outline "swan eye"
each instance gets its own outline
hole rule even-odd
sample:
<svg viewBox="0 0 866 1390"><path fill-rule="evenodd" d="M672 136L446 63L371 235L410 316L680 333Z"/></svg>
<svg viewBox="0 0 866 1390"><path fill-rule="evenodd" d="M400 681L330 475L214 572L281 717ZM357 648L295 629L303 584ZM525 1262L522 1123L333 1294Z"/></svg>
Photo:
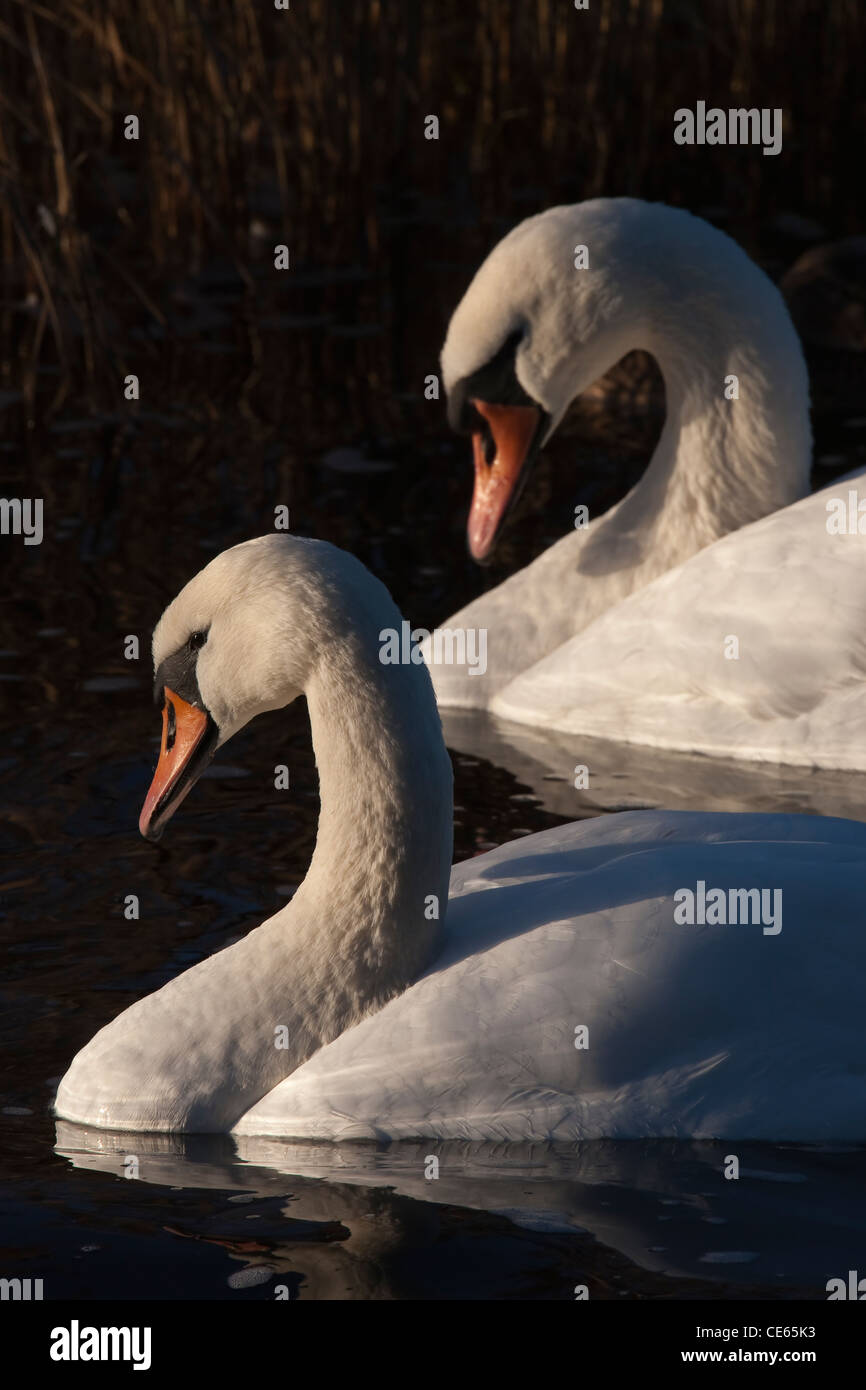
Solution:
<svg viewBox="0 0 866 1390"><path fill-rule="evenodd" d="M192 633L189 638L187 645L192 650L198 650L207 642L207 632L198 631Z"/></svg>

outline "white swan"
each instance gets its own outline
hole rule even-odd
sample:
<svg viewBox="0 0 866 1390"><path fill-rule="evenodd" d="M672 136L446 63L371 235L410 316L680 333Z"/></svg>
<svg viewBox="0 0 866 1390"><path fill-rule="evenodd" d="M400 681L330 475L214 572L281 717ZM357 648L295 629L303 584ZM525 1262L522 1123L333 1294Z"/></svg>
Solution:
<svg viewBox="0 0 866 1390"><path fill-rule="evenodd" d="M145 835L157 836L216 748L258 713L307 694L323 803L316 848L307 877L289 904L243 940L189 970L109 1023L74 1059L57 1092L58 1116L102 1128L338 1138L524 1139L692 1135L780 1139L866 1137L866 1069L861 1028L866 946L861 919L866 827L852 822L785 816L634 813L566 826L501 847L454 869L445 925L451 843L451 776L428 674L422 666L381 664L382 632L400 626L399 614L383 587L353 558L324 543L273 535L235 547L214 559L168 607L153 635L157 693L165 701L162 751L140 824ZM685 889L707 902L709 890L743 893L741 912L761 919L731 926L679 924Z"/></svg>
<svg viewBox="0 0 866 1390"><path fill-rule="evenodd" d="M796 501L808 491L811 451L808 382L801 348L782 297L763 273L730 238L687 212L631 199L601 199L548 211L522 223L497 245L480 268L452 318L441 357L452 425L473 433L476 480L468 527L470 550L485 559L538 446L552 434L571 401L632 348L653 354L665 380L667 415L658 446L644 475L624 500L577 531L572 517L562 517L567 535L531 564L448 619L447 627L489 631L487 670L482 679L456 666L435 666L431 674L442 706L483 706L526 722L544 722L549 711L534 709L510 683L542 660L560 652L559 683L566 705L583 668L563 645L633 593L727 534ZM585 246L589 267L577 269L575 250Z"/></svg>

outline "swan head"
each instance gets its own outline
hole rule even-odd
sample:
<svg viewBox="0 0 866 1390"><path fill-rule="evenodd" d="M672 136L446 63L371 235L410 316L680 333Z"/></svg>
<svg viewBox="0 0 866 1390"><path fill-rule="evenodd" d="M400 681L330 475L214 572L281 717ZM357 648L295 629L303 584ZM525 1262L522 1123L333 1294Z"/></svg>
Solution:
<svg viewBox="0 0 866 1390"><path fill-rule="evenodd" d="M470 554L481 564L489 558L504 523L525 482L535 456L560 423L571 402L633 348L649 346L647 324L655 312L652 293L655 222L687 216L676 210L631 199L596 199L572 206L556 207L522 222L497 244L480 267L451 318L441 356L443 382L448 398L449 423L459 432L472 435L475 481L467 531ZM676 257L671 253L667 279L670 284Z"/></svg>
<svg viewBox="0 0 866 1390"><path fill-rule="evenodd" d="M218 555L186 585L162 614L153 635L154 699L162 709L163 727L158 764L140 816L139 829L146 839L159 839L166 824L221 746L259 713L284 707L304 691L317 665L333 650L333 642L357 620L342 611L346 592L365 594L371 585L386 593L357 560L325 542L275 534L240 544Z"/></svg>

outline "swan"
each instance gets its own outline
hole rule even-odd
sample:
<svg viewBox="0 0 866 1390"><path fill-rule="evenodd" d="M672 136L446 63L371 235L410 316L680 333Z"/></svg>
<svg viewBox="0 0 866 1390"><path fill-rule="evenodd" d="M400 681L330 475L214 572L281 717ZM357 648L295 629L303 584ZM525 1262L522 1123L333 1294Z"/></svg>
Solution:
<svg viewBox="0 0 866 1390"><path fill-rule="evenodd" d="M490 630L487 670L483 680L456 666L434 665L432 673L439 705L496 708L510 684L622 601L721 538L800 499L808 492L811 454L808 380L802 349L781 294L731 238L686 211L629 198L602 199L547 210L520 223L489 253L451 318L440 360L450 423L473 439L475 483L467 531L470 551L477 560L488 560L508 510L526 479L534 455L556 429L571 402L633 348L653 355L663 376L667 408L661 436L646 471L627 496L603 515L576 529L573 516L562 518L566 535L529 565L449 618L447 628ZM509 717L532 723L546 718L512 693ZM580 668L562 660L559 681L567 698Z"/></svg>
<svg viewBox="0 0 866 1390"><path fill-rule="evenodd" d="M866 827L854 822L787 815L638 812L567 825L511 843L458 866L449 877L452 842L452 777L428 671L422 663L384 664L382 639L402 621L386 589L354 558L324 542L277 533L241 544L215 557L169 605L154 631L155 694L164 711L161 752L139 825L147 839L157 838L216 750L259 713L306 695L320 780L321 809L316 846L307 876L289 903L255 930L123 1011L77 1054L59 1085L55 1105L59 1118L100 1129L277 1136L325 1140L427 1138L479 1141L683 1136L854 1140L866 1136L866 1077L861 1020L866 951L862 922ZM703 906L745 892L740 925L719 925Z"/></svg>

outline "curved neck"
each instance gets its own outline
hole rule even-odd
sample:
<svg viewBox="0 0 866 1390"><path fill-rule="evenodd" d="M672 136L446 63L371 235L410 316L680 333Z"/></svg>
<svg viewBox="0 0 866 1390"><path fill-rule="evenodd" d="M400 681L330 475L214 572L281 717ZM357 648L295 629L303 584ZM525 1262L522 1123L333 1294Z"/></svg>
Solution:
<svg viewBox="0 0 866 1390"><path fill-rule="evenodd" d="M452 773L426 668L380 666L374 644L377 634L368 630L366 641L354 634L326 648L307 688L314 747L320 775L321 811L316 846L308 873L291 902L238 943L205 960L129 1010L104 1031L104 1037L129 1036L137 1097L133 1127L219 1133L232 1128L242 1114L325 1044L406 989L425 968L434 954L446 909L452 852ZM170 1053L170 1061L151 1068L158 1081L141 1082L141 1036ZM113 1124L123 1124L122 1107L112 1104Z"/></svg>
<svg viewBox="0 0 866 1390"><path fill-rule="evenodd" d="M653 336L647 346L659 364L666 390L666 422L647 471L622 506L620 522L629 522L639 507L644 525L664 518L664 530L678 529L680 541L691 553L723 535L799 499L808 491L812 444L809 414L809 391L805 365L792 329L780 340L756 342L750 323L738 323L733 333L727 320L707 323L700 336L685 326L675 338Z"/></svg>
<svg viewBox="0 0 866 1390"><path fill-rule="evenodd" d="M551 210L518 226L488 257L451 320L442 359L447 382L456 383L490 358L517 323L532 326L515 359L519 383L547 412L555 428L572 400L635 348L654 356L665 380L667 411L661 437L643 476L624 499L582 528L570 531L534 561L449 621L491 627L483 699L488 705L518 675L560 648L601 614L719 538L797 500L808 492L811 458L808 377L800 343L782 297L763 271L724 233L680 210L630 199L601 200ZM476 705L482 693L439 672L436 684L447 703ZM572 252L579 243L590 248L589 269L577 270ZM578 481L573 502L583 502Z"/></svg>
<svg viewBox="0 0 866 1390"><path fill-rule="evenodd" d="M628 246L613 270L611 280L624 283L622 313L614 327L590 344L575 344L569 336L573 315L567 304L559 317L560 341L573 344L562 369L562 398L581 392L634 347L650 352L659 364L666 388L666 418L658 444L642 477L622 500L582 529L574 530L481 600L491 631L485 687L488 702L518 673L552 653L602 614L722 536L797 500L808 491L811 459L808 378L800 345L781 296L764 274L727 238L719 238L728 253L727 277L722 290L713 264L705 257L674 285L670 265L679 263L666 239L637 259ZM507 642L496 641L497 623L509 634Z"/></svg>
<svg viewBox="0 0 866 1390"><path fill-rule="evenodd" d="M255 1096L247 1084L236 1113L240 1114L322 1046L408 988L434 957L446 911L452 854L452 772L426 667L382 666L362 638L354 634L324 656L306 689L320 788L321 807L316 846L307 875L289 904L233 950L248 956L234 963L231 976L254 976L272 1003L272 1011L259 1009L263 1026L250 1029L248 1057L233 1058L233 1068L255 1079ZM286 1047L274 1051L273 1027L284 1024Z"/></svg>
<svg viewBox="0 0 866 1390"><path fill-rule="evenodd" d="M306 689L320 786L321 810L315 852L305 881L287 912L327 913L327 934L332 949L349 950L357 993L381 1000L406 987L431 958L444 916L452 856L452 774L427 669L413 665L384 665L361 654L362 640L354 637L336 652L330 652ZM438 912L430 913L430 895L438 898Z"/></svg>
<svg viewBox="0 0 866 1390"><path fill-rule="evenodd" d="M605 609L722 536L797 500L808 492L812 450L807 372L800 345L780 295L763 274L741 254L736 263L749 268L744 283L710 291L706 279L685 286L678 297L650 292L644 311L628 341L629 349L639 347L655 356L665 382L666 418L658 444L643 476L624 499L580 534L578 569L585 574L608 574L609 584L583 594L588 605L583 625Z"/></svg>

